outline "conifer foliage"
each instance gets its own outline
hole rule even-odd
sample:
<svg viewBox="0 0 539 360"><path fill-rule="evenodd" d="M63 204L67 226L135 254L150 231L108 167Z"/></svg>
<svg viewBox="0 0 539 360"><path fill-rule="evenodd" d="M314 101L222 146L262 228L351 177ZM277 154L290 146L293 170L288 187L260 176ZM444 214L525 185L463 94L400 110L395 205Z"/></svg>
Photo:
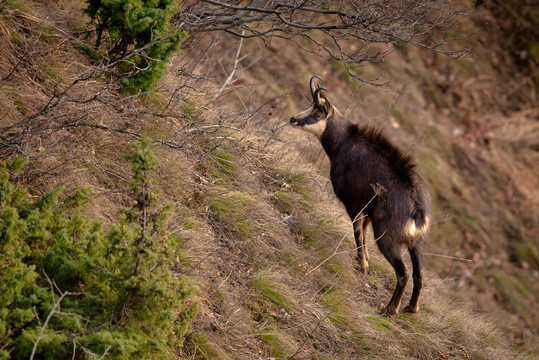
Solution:
<svg viewBox="0 0 539 360"><path fill-rule="evenodd" d="M63 195L60 188L33 200L25 190L10 183L10 175L21 171L25 163L20 160L0 162L0 359L80 359L87 358L128 359L171 358L175 347L181 343L197 311L197 305L190 300L194 290L185 277L175 276L171 270L180 238L166 230L171 207L157 205L158 191L150 176L155 167L155 160L149 149L149 141L144 139L139 143L134 144L128 157L133 171L132 191L134 199L132 208L121 211L118 221L104 231L101 223L87 218L82 213L83 206L89 195L88 191L80 190L68 196Z"/></svg>
<svg viewBox="0 0 539 360"><path fill-rule="evenodd" d="M106 43L107 55L113 60L122 59L120 68L123 77L122 82L124 92L134 93L140 90L145 91L151 89L163 75L165 70L165 63L172 53L178 49L182 40L186 37L186 33L173 29L170 25L170 20L177 10L177 0L87 0L88 7L84 10L96 24L96 50Z"/></svg>

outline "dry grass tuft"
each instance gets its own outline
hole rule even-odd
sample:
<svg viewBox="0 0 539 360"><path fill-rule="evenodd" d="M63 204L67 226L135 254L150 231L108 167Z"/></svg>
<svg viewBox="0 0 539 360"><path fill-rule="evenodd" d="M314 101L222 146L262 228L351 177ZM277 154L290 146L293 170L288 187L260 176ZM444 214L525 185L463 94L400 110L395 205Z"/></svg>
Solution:
<svg viewBox="0 0 539 360"><path fill-rule="evenodd" d="M0 45L5 46L0 58L2 80L0 89L1 125L29 131L17 146L2 146L2 157L23 153L32 159L28 175L22 180L37 193L61 184L69 188L84 186L93 188L93 203L87 212L106 221L116 216L116 209L128 206L129 170L123 157L130 143L143 135L151 137L159 160L157 180L162 190L162 201L175 204L170 231L185 239L178 250L175 271L188 276L198 288L199 315L185 346L177 350L179 359L252 359L256 358L331 359L446 359L450 358L505 359L518 356L489 316L479 316L462 303L450 301L449 283L429 273L420 313L389 318L378 316L382 303L388 300L395 284L392 269L378 253L371 234L369 241L372 268L368 276L357 272L351 222L332 194L321 148L313 141L297 141L297 135L287 130L255 132L247 123L260 124L265 118L231 116L230 110L207 101L204 84L193 82L177 87L176 69L185 65L177 59L158 91L139 97L122 97L117 92L117 84L99 76L70 87L64 102L39 114L47 102L92 67L89 59L80 55L80 41L74 38L74 27L84 27L84 19L75 15L75 2L60 1L49 8L38 3L19 0L8 3L27 6L23 9L7 8L8 1L0 3L2 14ZM524 182L509 188L516 193L534 192L533 179L522 164L536 166L533 158L512 150L508 159L498 161L503 154L498 147L482 153L467 142L447 140L451 129L426 119L423 127L433 138L417 146L420 161L430 161L428 178L445 190L437 192L438 205L449 203L464 215L451 224L459 226L447 243L458 243L466 231L487 234L485 218L465 209L483 196L476 188L454 192L470 179L465 173L483 160L503 174L515 169ZM535 139L505 126L500 118L491 126L492 140L509 143L522 139L522 146L536 147ZM363 102L373 102L372 108L359 110L349 104L348 112L356 120L386 112L387 103L374 99L380 95L363 92ZM423 156L433 148L451 152L464 167L455 174L446 155ZM427 119L430 112L413 101L426 101L424 96L413 91L407 101ZM404 124L412 111L405 106L387 114ZM335 97L349 98L345 79L335 80ZM278 91L292 87L297 78L271 85ZM277 62L268 67L268 79L278 78ZM305 78L319 66L316 60L309 58ZM282 100L274 100L274 113L286 114ZM400 134L399 139L419 141L421 134ZM442 227L433 230L434 242L442 243ZM519 124L528 127L530 114L522 114ZM514 252L527 252L527 237ZM42 19L47 15L56 20L55 27ZM508 219L517 220L510 208ZM272 115L274 125L283 120ZM536 133L533 125L525 133ZM309 152L306 157L296 148ZM491 181L501 184L505 178ZM428 100L442 102L444 98Z"/></svg>

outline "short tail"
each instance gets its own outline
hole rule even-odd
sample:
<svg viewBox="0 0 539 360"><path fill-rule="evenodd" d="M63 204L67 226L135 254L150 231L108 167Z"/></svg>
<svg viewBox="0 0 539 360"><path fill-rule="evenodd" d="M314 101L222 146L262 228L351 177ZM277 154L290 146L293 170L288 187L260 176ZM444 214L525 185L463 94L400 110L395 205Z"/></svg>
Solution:
<svg viewBox="0 0 539 360"><path fill-rule="evenodd" d="M430 216L425 214L425 211L421 208L415 208L410 217L407 221L405 225L405 232L408 236L413 237L420 237L426 234L429 229L431 220Z"/></svg>

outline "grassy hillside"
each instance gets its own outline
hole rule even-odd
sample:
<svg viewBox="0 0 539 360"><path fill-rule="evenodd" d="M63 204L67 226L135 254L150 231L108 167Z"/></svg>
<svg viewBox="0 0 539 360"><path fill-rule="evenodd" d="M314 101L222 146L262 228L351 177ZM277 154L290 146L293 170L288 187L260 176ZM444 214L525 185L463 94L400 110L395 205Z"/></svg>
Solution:
<svg viewBox="0 0 539 360"><path fill-rule="evenodd" d="M327 174L327 160L317 140L284 126L291 115L306 108L309 103L308 80L313 73L321 75L329 97L342 113L358 123L369 123L385 128L404 150L414 154L433 191L435 223L430 236L426 266L450 281L452 292L457 298L474 303L478 309L501 315L500 324L509 328L514 341L537 353L537 335L539 323L536 315L539 304L536 297L539 256L537 249L537 225L539 217L539 173L537 148L539 136L537 89L538 64L535 49L538 39L529 27L538 17L530 1L513 1L512 5L522 16L492 2L474 9L468 17L459 19L454 31L467 38L452 45L472 48L473 58L455 60L417 48L396 48L383 64L365 64L360 74L368 79L392 80L388 87L378 89L352 80L341 65L309 53L297 52L292 44L276 40L267 48L258 43L243 43L244 66L229 94L223 96L223 103L235 103L238 116L248 114L259 130L277 142L292 144ZM526 41L517 41L515 35L527 31ZM232 66L232 58L223 67L225 75ZM238 46L232 38L223 47Z"/></svg>
<svg viewBox="0 0 539 360"><path fill-rule="evenodd" d="M315 358L430 359L506 359L524 356L506 336L510 331L527 354L537 351L532 341L537 331L537 298L533 296L539 262L536 245L537 195L537 110L526 72L516 77L512 59L501 58L504 49L477 48L477 59L454 62L412 49L395 51L385 64L365 67L365 74L380 74L392 78L392 89L408 88L404 92L387 91L352 82L338 65L294 50L290 44L278 42L266 49L251 41L243 44L247 59L217 102L211 99L232 66L233 57L220 57L235 41L227 37L205 54L201 47L179 53L157 91L135 96L121 95L113 74L94 61L88 22L80 10L84 2L11 0L0 2L0 78L0 158L24 155L31 161L24 175L16 180L36 195L61 185L69 189L88 185L94 192L88 215L110 224L117 216L119 208L129 208L129 168L124 156L130 144L142 135L150 137L159 162L158 175L163 201L175 203L169 230L181 237L174 272L188 276L197 287L198 315L183 346L177 349L175 357L191 359ZM473 260L469 263L427 255L426 285L419 314L382 317L378 313L393 291L395 276L370 237L372 270L366 276L357 272L351 225L332 193L324 157L315 141L283 126L291 114L309 104L304 97L309 76L318 73L341 111L355 120L384 125L403 148L415 154L430 183L435 198L436 218L428 248L428 252ZM200 80L197 75L213 67L227 73ZM479 33L478 38L491 45L491 35ZM497 50L501 56L497 64L490 60ZM475 24L467 21L462 26L474 28Z"/></svg>

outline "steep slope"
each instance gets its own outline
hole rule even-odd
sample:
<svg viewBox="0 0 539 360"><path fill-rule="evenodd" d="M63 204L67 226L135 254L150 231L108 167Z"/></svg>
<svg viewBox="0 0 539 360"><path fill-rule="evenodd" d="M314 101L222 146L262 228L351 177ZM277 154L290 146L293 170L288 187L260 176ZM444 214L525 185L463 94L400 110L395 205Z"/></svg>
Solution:
<svg viewBox="0 0 539 360"><path fill-rule="evenodd" d="M188 345L181 354L198 358L296 358L300 359L329 358L349 359L356 358L404 359L459 358L505 358L513 356L492 323L485 316L473 315L465 304L450 299L446 290L447 284L429 272L422 310L418 315L403 314L389 319L377 314L392 294L395 278L390 267L375 249L372 262L374 266L369 275L361 275L356 268L352 232L340 206L329 194L328 181L303 161L279 146L264 147L265 139L250 138L249 148L243 143L223 144L214 164L202 167L199 201L205 210L189 221L183 270L195 278L200 288L200 313ZM376 247L372 240L368 247Z"/></svg>
<svg viewBox="0 0 539 360"><path fill-rule="evenodd" d="M0 97L2 135L1 156L28 155L31 164L19 182L38 194L61 184L68 188L91 186L95 200L88 213L107 222L115 218L118 208L128 207L128 169L123 158L129 143L143 134L152 138L159 161L158 181L162 187L164 200L176 204L170 230L184 237L184 242L177 250L176 272L188 275L198 287L199 315L184 346L178 349L177 358L221 358L225 359L282 358L310 359L314 358L445 359L449 358L502 359L519 357L496 324L503 314L477 314L465 302L455 298L446 279L440 279L432 269L444 267L430 262L421 312L415 315L402 314L390 319L377 314L391 295L395 280L392 270L376 250L372 236L370 240L372 271L365 276L357 272L351 227L339 203L334 198L322 164L321 170L305 158L322 159L314 142L305 141L294 147L298 134L285 130L270 132L267 127L248 125L270 120L274 125L302 104L301 98L288 102L276 99L260 112L248 111L238 116L228 108L214 104L205 90L221 84L178 82L177 69L185 69L186 58L178 57L159 91L135 97L121 96L107 72L86 79L84 75L100 69L81 53L88 52L87 44L76 32L88 25L77 2L44 3L19 0L0 4L4 32ZM273 67L262 62L242 75L258 79L268 76L262 83L279 97L297 81L302 89L310 73L319 73L340 86L340 98L349 98L348 78L338 79L338 67L322 72L317 60L309 59L311 67L286 76L273 56ZM432 135L433 142L423 143L417 153L421 165L430 167L429 178L436 189L449 185L447 198L439 196L442 202L457 207L454 192L461 179L443 176L449 162L443 155L429 156L432 146L445 148L444 137ZM387 120L411 132L394 131L401 144L415 143L420 134L415 133L407 115L398 113L401 100L387 110L393 102L373 101L365 88L358 88L364 103L373 103L370 115L351 106L349 111L370 118L387 113ZM451 221L455 237L446 240L449 247L461 242L460 218ZM428 119L421 127L430 131L448 132L448 128ZM272 97L268 95L248 104L253 110ZM442 244L442 234L434 232L431 243ZM433 111L426 103L420 114L426 117ZM465 204L476 202L475 191L462 192L471 194ZM296 63L286 57L281 58L289 68ZM425 97L417 90L419 100ZM267 79L280 78L279 83Z"/></svg>
<svg viewBox="0 0 539 360"><path fill-rule="evenodd" d="M360 75L368 79L392 80L389 87L378 89L352 80L340 64L297 50L293 44L274 39L269 47L243 41L241 56L245 56L231 82L230 92L222 96L223 102L235 104L238 116L247 118L275 142L293 145L326 172L327 161L316 139L298 133L285 125L291 115L306 108L309 104L308 79L314 74L321 75L329 97L344 115L359 123L368 123L385 128L404 150L415 155L423 172L429 180L434 197L435 222L428 246L427 267L448 279L454 295L466 301L472 300L479 310L500 314L500 323L511 331L514 340L530 351L537 353L538 314L537 283L539 272L539 254L537 250L537 225L539 217L538 146L539 132L537 90L538 65L534 50L538 40L529 27L536 15L530 2L513 2L521 17L494 2L486 2L488 6L478 6L470 16L460 19L454 31L461 37L474 34L453 45L473 48L474 58L454 60L416 48L396 48L382 64L365 64ZM225 76L232 67L232 58L222 60ZM224 38L225 46L237 47L234 39ZM527 31L526 41L515 40L515 35Z"/></svg>

